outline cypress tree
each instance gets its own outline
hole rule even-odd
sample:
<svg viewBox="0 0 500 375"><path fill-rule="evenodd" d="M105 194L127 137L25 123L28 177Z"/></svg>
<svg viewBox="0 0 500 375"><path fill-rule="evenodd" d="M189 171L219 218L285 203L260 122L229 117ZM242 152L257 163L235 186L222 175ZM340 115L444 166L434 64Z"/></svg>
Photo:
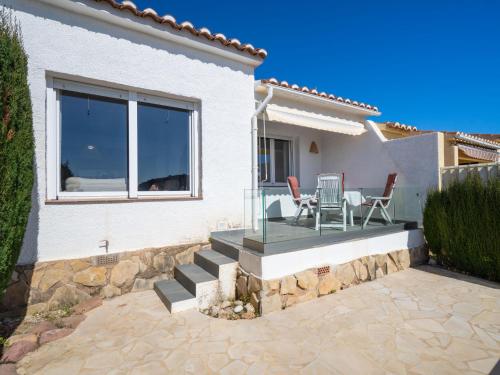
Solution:
<svg viewBox="0 0 500 375"><path fill-rule="evenodd" d="M12 16L11 12L0 8L0 297L4 294L20 252L31 206L31 195L33 184L33 150L32 111L29 88L27 78L27 56L24 50L19 26Z"/></svg>
<svg viewBox="0 0 500 375"><path fill-rule="evenodd" d="M440 263L447 267L494 281L500 281L500 177L493 177L483 182L478 174L471 174L463 181L453 183L444 190L431 192L428 196L424 213L424 231L427 242Z"/></svg>

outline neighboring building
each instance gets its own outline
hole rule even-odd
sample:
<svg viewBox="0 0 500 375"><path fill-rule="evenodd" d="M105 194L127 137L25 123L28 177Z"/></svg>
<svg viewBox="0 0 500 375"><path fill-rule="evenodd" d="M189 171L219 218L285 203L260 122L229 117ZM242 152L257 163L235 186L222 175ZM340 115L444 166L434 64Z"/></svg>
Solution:
<svg viewBox="0 0 500 375"><path fill-rule="evenodd" d="M387 139L396 139L409 137L431 133L437 133L442 134L443 140L440 146L440 153L442 156L442 167L446 167L484 163L500 162L500 134L484 134L478 133L468 134L461 132L437 131L427 131L418 130L416 127L395 122L376 123L377 125Z"/></svg>
<svg viewBox="0 0 500 375"><path fill-rule="evenodd" d="M444 132L446 141L445 145L446 151L451 157L446 159L447 163L445 166L452 166L468 164L475 164L500 162L500 142L488 139L488 136L495 136L493 135L469 134L458 132L456 133ZM496 140L498 136L495 138L491 137Z"/></svg>

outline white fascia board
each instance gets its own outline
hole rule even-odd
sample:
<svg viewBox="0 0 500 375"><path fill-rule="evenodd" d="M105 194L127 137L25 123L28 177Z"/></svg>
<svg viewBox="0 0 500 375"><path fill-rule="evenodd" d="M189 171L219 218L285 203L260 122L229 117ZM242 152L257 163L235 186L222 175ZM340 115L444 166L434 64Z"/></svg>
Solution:
<svg viewBox="0 0 500 375"><path fill-rule="evenodd" d="M266 91L266 88L271 87L274 89L274 95L279 97L292 99L304 103L309 103L313 105L319 105L327 107L333 110L335 110L356 115L361 115L366 117L371 116L380 116L381 112L370 110L344 103L306 93L300 92L290 88L287 88L271 84L262 84L260 80L255 82L255 92L260 93Z"/></svg>
<svg viewBox="0 0 500 375"><path fill-rule="evenodd" d="M196 40L188 35L186 31L177 33L173 33L165 27L161 27L152 23L149 24L128 18L136 16L117 15L111 10L95 8L81 2L77 2L70 0L39 0L51 6L56 6L63 9L79 14L101 20L101 21L150 35L182 45L195 49L216 55L254 67L261 65L263 60L256 56L254 57L250 56L245 52L231 50L227 47L223 46L218 47L212 44L208 41Z"/></svg>

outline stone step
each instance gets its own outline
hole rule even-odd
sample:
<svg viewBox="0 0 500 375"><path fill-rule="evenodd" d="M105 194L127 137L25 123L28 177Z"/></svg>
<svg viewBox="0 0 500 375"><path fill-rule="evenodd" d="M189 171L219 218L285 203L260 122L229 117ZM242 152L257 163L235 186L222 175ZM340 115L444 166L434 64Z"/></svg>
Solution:
<svg viewBox="0 0 500 375"><path fill-rule="evenodd" d="M197 307L197 300L193 294L186 289L176 280L161 280L154 283L154 290L170 312L171 313L175 313Z"/></svg>
<svg viewBox="0 0 500 375"><path fill-rule="evenodd" d="M212 275L199 266L195 264L186 264L182 265L175 266L174 273L175 279L179 281L188 291L196 296L197 294L197 287L203 284L217 282L217 278Z"/></svg>
<svg viewBox="0 0 500 375"><path fill-rule="evenodd" d="M226 256L216 251L210 249L198 251L194 255L194 263L202 268L211 274L215 277L220 278L221 274L221 268L227 265L236 265L239 263L233 259Z"/></svg>
<svg viewBox="0 0 500 375"><path fill-rule="evenodd" d="M220 298L231 300L235 298L235 288L237 272L239 263L233 259L226 256L216 251L208 249L209 250L202 250L194 254L194 262L214 276L218 278L219 282L219 286Z"/></svg>
<svg viewBox="0 0 500 375"><path fill-rule="evenodd" d="M175 266L174 273L175 279L187 290L197 298L198 307L202 309L207 307L217 298L219 286L219 280L211 274L196 264L186 264L182 265Z"/></svg>
<svg viewBox="0 0 500 375"><path fill-rule="evenodd" d="M211 246L213 250L222 254L237 261L239 261L239 254L240 252L237 245L227 241L217 238L212 237L211 240Z"/></svg>

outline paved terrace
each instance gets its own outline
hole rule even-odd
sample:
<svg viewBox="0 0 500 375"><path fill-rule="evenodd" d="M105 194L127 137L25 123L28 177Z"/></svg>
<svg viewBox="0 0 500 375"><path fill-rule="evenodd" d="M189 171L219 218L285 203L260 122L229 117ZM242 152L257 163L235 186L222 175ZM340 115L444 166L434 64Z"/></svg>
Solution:
<svg viewBox="0 0 500 375"><path fill-rule="evenodd" d="M88 317L72 335L44 346L21 361L19 369L20 374L145 374L190 373L255 374L270 373L291 374L295 373L374 374L488 374L500 357L500 291L498 284L489 284L427 267L411 269L250 321L229 321L210 318L194 310L171 316L152 291L129 294L104 303L102 307L90 312Z"/></svg>

